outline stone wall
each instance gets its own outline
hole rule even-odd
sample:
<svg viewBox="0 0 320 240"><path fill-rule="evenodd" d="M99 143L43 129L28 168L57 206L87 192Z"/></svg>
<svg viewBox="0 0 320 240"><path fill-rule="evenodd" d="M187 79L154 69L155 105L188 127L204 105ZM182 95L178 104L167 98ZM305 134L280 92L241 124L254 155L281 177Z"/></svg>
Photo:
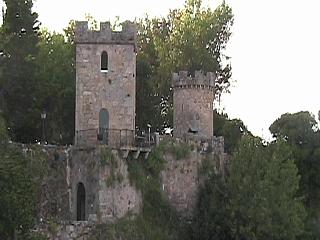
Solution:
<svg viewBox="0 0 320 240"><path fill-rule="evenodd" d="M99 152L94 148L83 148L85 149L77 148L73 148L70 155L70 187L71 191L70 206L71 220L73 221L77 220L77 189L80 183L84 184L85 194L85 219L96 218L98 211L99 204L98 200L99 182L99 172L100 168L99 163Z"/></svg>
<svg viewBox="0 0 320 240"><path fill-rule="evenodd" d="M165 159L167 162L165 170L161 174L163 186L164 191L168 197L170 204L179 212L183 215L188 216L192 215L193 210L196 204L200 181L200 177L198 173L198 170L201 165L203 157L199 152L195 151L190 154L187 158L183 159L176 160L174 156L169 153L165 154Z"/></svg>
<svg viewBox="0 0 320 240"><path fill-rule="evenodd" d="M105 146L100 146L96 148L77 148L73 149L71 171L71 187L72 195L71 204L72 220L76 220L77 208L77 184L81 182L84 184L86 191L86 220L88 220L100 223L112 222L122 217L129 212L139 213L142 201L141 193L132 186L129 181L127 166L124 159L122 159L117 150L112 150L112 151ZM103 163L103 156L102 151L109 151L112 156L112 162Z"/></svg>
<svg viewBox="0 0 320 240"><path fill-rule="evenodd" d="M46 173L42 181L38 202L37 209L37 220L40 222L45 221L53 216L57 219L62 220L69 220L71 216L70 215L70 210L69 206L70 194L69 161L69 153L70 147L65 147L45 146L42 150L46 158L45 161L46 167Z"/></svg>
<svg viewBox="0 0 320 240"><path fill-rule="evenodd" d="M112 153L114 156L116 161L116 165L113 169L109 167L101 168L100 172L99 189L98 195L99 199L100 218L99 222L111 222L115 220L119 219L125 216L128 212L135 214L139 213L142 205L142 196L140 191L130 184L128 173L128 168L125 159L122 158L117 150L113 150ZM113 180L110 180L111 175L111 171L113 171Z"/></svg>
<svg viewBox="0 0 320 240"><path fill-rule="evenodd" d="M113 222L129 213L139 213L142 203L141 192L130 184L126 162L120 155L117 150L110 150L104 146L100 146L95 148L80 148L76 147L66 148L55 147L43 149L47 157L48 170L46 175L43 180L39 197L38 212L38 221L41 223L53 219L59 222L69 222L77 220L77 198L78 184L83 183L85 190L85 221L89 221L99 223ZM110 151L114 163L103 163L102 151L106 150Z"/></svg>
<svg viewBox="0 0 320 240"><path fill-rule="evenodd" d="M39 201L39 224L38 231L53 240L89 239L90 233L99 224L113 223L127 215L139 214L142 208L142 193L130 184L127 164L120 150L112 150L105 146L97 146L95 147L47 147L43 149L48 159L48 173L43 182L41 194ZM203 161L211 161L216 171L223 171L229 157L224 152L224 142L222 137L214 137L211 144L213 149L208 149L207 144L196 145L198 142L188 142L194 149L182 159L176 159L173 149L168 149L163 156L166 162L165 168L161 173L162 189L167 196L170 204L184 217L191 218L197 202L199 190L205 179L203 172ZM85 221L77 221L77 190L79 182L83 184L86 192L85 213Z"/></svg>
<svg viewBox="0 0 320 240"><path fill-rule="evenodd" d="M170 204L183 216L188 217L192 217L195 208L197 203L199 190L204 182L207 176L205 172L209 170L204 167L212 166L214 171L222 174L223 176L230 156L225 153L224 148L224 137L213 137L210 142L189 139L185 142L177 142L174 144L186 144L193 150L185 157L181 159L177 159L173 151L166 151L164 158L166 162L165 169L162 171L161 176L163 185L162 186L164 191L168 197Z"/></svg>
<svg viewBox="0 0 320 240"><path fill-rule="evenodd" d="M176 72L173 76L173 105L174 129L173 133L176 138L184 138L187 133L193 133L200 137L207 139L211 139L213 135L213 112L214 90L214 83L215 77L213 73L208 73L205 75L200 72L196 72L195 77L189 77L186 71L182 71L177 74Z"/></svg>
<svg viewBox="0 0 320 240"><path fill-rule="evenodd" d="M99 127L99 112L103 107L109 112L109 126L106 128L115 129L124 129L135 130L135 124L136 65L136 46L135 48L136 34L134 26L129 24L125 25L123 32L112 32L106 23L102 23L100 31L91 31L87 29L87 25L82 22L78 22L76 28L76 120L75 124L76 134L76 140L78 135L83 135L83 139L95 142L97 139L97 133L91 129L97 130ZM108 55L108 71L101 71L101 54L105 51ZM89 131L84 133L82 131Z"/></svg>
<svg viewBox="0 0 320 240"><path fill-rule="evenodd" d="M36 231L45 235L50 239L55 240L88 239L90 231L98 224L110 223L114 222L128 214L136 214L140 212L142 204L142 199L141 192L131 185L129 179L126 161L117 150L111 150L105 146L91 147L82 148L78 147L60 147L54 146L50 147L46 146L43 150L45 154L48 171L43 180L39 197L38 210L38 226ZM86 195L85 202L85 217L84 221L77 221L77 190L79 182L84 185ZM104 161L103 151L108 151L109 157L112 156L112 164L109 160ZM29 151L26 147L25 151Z"/></svg>
<svg viewBox="0 0 320 240"><path fill-rule="evenodd" d="M42 224L38 226L37 232L44 236L48 239L53 240L89 240L90 238L91 231L95 229L95 224L92 222L71 222L67 223L63 222L59 223L60 224L50 222L52 223L50 223Z"/></svg>

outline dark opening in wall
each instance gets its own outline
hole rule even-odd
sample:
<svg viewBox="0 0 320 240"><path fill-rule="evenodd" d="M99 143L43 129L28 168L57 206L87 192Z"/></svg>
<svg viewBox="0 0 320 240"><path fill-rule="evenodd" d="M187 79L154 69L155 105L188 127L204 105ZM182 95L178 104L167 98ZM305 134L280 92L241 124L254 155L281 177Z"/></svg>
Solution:
<svg viewBox="0 0 320 240"><path fill-rule="evenodd" d="M103 51L101 55L101 72L108 72L108 55L106 51Z"/></svg>
<svg viewBox="0 0 320 240"><path fill-rule="evenodd" d="M99 113L99 132L98 139L100 142L101 140L103 144L108 144L108 138L109 130L108 132L109 126L109 113L107 109L103 108L102 108Z"/></svg>
<svg viewBox="0 0 320 240"><path fill-rule="evenodd" d="M77 186L77 221L85 221L85 207L86 197L84 184L80 182Z"/></svg>

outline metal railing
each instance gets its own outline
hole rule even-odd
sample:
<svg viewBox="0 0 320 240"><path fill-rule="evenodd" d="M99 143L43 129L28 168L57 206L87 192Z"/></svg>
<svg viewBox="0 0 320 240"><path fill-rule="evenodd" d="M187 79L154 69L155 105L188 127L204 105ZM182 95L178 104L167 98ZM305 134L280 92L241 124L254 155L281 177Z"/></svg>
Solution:
<svg viewBox="0 0 320 240"><path fill-rule="evenodd" d="M80 130L76 131L75 140L75 145L81 146L88 145L97 145L102 144L107 145L111 147L117 148L126 147L149 147L154 145L154 136L146 134L138 136L134 130L126 129L103 129L92 129Z"/></svg>

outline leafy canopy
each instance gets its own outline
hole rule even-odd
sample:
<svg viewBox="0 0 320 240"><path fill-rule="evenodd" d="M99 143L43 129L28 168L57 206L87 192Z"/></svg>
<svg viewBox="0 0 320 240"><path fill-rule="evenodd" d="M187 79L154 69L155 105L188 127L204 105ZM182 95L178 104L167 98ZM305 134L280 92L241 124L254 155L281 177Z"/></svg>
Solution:
<svg viewBox="0 0 320 240"><path fill-rule="evenodd" d="M319 231L320 197L320 179L319 175L320 169L320 134L319 127L313 115L305 111L301 111L293 114L287 113L280 116L269 128L275 138L275 142L281 141L285 141L289 144L294 156L298 171L301 178L299 192L304 198L304 202L308 212L308 218L306 222L306 232L303 238L306 239L318 239L320 234Z"/></svg>
<svg viewBox="0 0 320 240"><path fill-rule="evenodd" d="M283 142L275 143L265 147L259 139L248 136L244 136L241 140L238 148L233 155L224 181L216 175L212 176L206 185L200 196L199 211L195 219L196 223L194 231L201 229L200 233L201 239L295 239L302 234L304 226L303 223L305 215L304 207L301 199L297 197L297 193L299 185L299 179L298 172L293 160L291 151L287 144Z"/></svg>
<svg viewBox="0 0 320 240"><path fill-rule="evenodd" d="M36 122L36 116L33 108L36 101L35 92L35 59L37 55L38 32L39 24L36 13L32 12L33 0L4 0L6 7L3 24L1 28L1 48L0 83L0 94L4 101L1 105L6 120L10 129L10 134L13 139L17 141L27 142L35 138L37 133Z"/></svg>
<svg viewBox="0 0 320 240"><path fill-rule="evenodd" d="M35 222L37 194L40 186L40 182L44 172L41 167L43 158L38 154L33 154L32 158L27 154L22 151L21 147L11 144L7 141L2 140L7 137L4 121L0 116L0 187L1 191L0 198L0 239L15 239L14 236L17 235L23 239L27 239L29 232L29 230Z"/></svg>
<svg viewBox="0 0 320 240"><path fill-rule="evenodd" d="M163 18L141 19L138 23L139 27L138 36L138 45L139 49L137 57L137 124L141 129L146 128L147 123L151 123L154 129L161 130L167 126L172 126L172 91L171 87L172 73L182 70L188 71L192 74L196 70L210 71L216 73L217 77L216 86L216 94L219 95L223 92L229 89L231 78L231 66L228 57L223 54L231 34L231 27L233 23L233 17L232 10L227 4L223 3L214 10L207 8L203 8L201 0L187 0L183 8L171 11L167 16Z"/></svg>

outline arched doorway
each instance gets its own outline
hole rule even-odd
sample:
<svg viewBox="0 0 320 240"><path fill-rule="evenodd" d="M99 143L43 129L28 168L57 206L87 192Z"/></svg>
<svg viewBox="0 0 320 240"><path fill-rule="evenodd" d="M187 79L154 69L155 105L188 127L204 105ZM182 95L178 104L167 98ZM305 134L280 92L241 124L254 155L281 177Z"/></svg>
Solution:
<svg viewBox="0 0 320 240"><path fill-rule="evenodd" d="M85 221L85 207L86 197L84 184L80 182L77 186L77 221Z"/></svg>
<svg viewBox="0 0 320 240"><path fill-rule="evenodd" d="M108 137L109 119L109 113L107 109L103 108L102 108L99 113L99 133L102 139L101 139L104 144L108 144Z"/></svg>

